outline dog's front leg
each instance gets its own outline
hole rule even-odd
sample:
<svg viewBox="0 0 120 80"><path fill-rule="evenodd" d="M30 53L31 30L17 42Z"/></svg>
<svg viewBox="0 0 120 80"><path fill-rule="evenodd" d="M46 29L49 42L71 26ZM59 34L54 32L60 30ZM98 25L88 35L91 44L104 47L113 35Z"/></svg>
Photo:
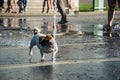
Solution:
<svg viewBox="0 0 120 80"><path fill-rule="evenodd" d="M40 50L41 58L41 62L45 61L45 55L43 51L44 50Z"/></svg>
<svg viewBox="0 0 120 80"><path fill-rule="evenodd" d="M57 44L55 44L52 55L52 61L55 61L56 59L56 53L58 52L58 48Z"/></svg>
<svg viewBox="0 0 120 80"><path fill-rule="evenodd" d="M53 50L52 57L52 61L55 61L56 59L55 55L56 57L56 54Z"/></svg>

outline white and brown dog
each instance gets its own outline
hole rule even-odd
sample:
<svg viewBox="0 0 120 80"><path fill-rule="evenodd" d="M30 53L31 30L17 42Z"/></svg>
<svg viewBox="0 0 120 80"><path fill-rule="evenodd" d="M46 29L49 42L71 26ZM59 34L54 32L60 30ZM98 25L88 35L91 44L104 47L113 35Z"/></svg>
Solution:
<svg viewBox="0 0 120 80"><path fill-rule="evenodd" d="M58 47L56 42L52 34L49 34L47 35L39 33L40 32L36 29L34 29L34 35L30 43L29 52L30 57L29 61L31 62L33 54L32 52L32 48L36 45L40 51L41 57L41 61L45 61L45 53L52 53L52 58L53 62L56 58L55 59L56 54L58 51Z"/></svg>

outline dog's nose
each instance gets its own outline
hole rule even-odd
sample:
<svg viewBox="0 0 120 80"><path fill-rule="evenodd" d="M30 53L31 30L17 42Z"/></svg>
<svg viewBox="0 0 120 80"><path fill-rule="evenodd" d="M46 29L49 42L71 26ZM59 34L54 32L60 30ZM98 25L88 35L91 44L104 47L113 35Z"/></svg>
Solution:
<svg viewBox="0 0 120 80"><path fill-rule="evenodd" d="M52 49L54 47L52 43L50 46Z"/></svg>

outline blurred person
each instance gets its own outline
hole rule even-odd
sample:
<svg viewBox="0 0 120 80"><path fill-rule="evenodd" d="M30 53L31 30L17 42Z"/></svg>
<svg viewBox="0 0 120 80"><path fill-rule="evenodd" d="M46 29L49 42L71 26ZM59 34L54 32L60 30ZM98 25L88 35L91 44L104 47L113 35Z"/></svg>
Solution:
<svg viewBox="0 0 120 80"><path fill-rule="evenodd" d="M11 0L11 13L18 13L15 11L16 7L16 1L15 0Z"/></svg>
<svg viewBox="0 0 120 80"><path fill-rule="evenodd" d="M4 9L3 3L4 5L4 0L0 0L0 11L1 13L2 9Z"/></svg>
<svg viewBox="0 0 120 80"><path fill-rule="evenodd" d="M28 0L18 0L17 4L18 4L19 9L19 13L22 13L23 10L25 12L26 11L27 1Z"/></svg>
<svg viewBox="0 0 120 80"><path fill-rule="evenodd" d="M70 13L70 8L72 10L73 9L71 0L67 0L67 4L69 12L68 15L73 15L75 13L71 12Z"/></svg>
<svg viewBox="0 0 120 80"><path fill-rule="evenodd" d="M108 31L110 30L113 24L114 17L116 4L118 3L118 7L120 8L120 0L108 0L108 8L109 6L108 13L108 25L103 28L103 30Z"/></svg>
<svg viewBox="0 0 120 80"><path fill-rule="evenodd" d="M68 6L71 10L72 8L71 4L72 6L71 1L71 0L68 0Z"/></svg>
<svg viewBox="0 0 120 80"><path fill-rule="evenodd" d="M49 11L49 5L48 0L44 0L43 3L42 14L44 11L46 5L47 8L46 13L50 12Z"/></svg>
<svg viewBox="0 0 120 80"><path fill-rule="evenodd" d="M116 4L117 4L116 2L118 2L118 5L119 9L120 7L120 0L108 0L108 7L109 5L108 14L108 25L112 26L114 17Z"/></svg>
<svg viewBox="0 0 120 80"><path fill-rule="evenodd" d="M70 13L70 9L72 9L71 4L71 0L64 0L65 7L65 11L67 15L68 14Z"/></svg>
<svg viewBox="0 0 120 80"><path fill-rule="evenodd" d="M22 4L22 0L18 0L17 3L17 4L19 8L19 13L22 13L23 8Z"/></svg>
<svg viewBox="0 0 120 80"><path fill-rule="evenodd" d="M63 8L62 7L62 0L57 0L57 2L56 2L58 10L61 16L61 21L57 22L60 24L64 24L68 22L67 19L66 14ZM54 1L55 1L56 0L54 0Z"/></svg>
<svg viewBox="0 0 120 80"><path fill-rule="evenodd" d="M7 7L5 11L6 14L8 12L9 13L12 7L11 2L11 0L7 0Z"/></svg>
<svg viewBox="0 0 120 80"><path fill-rule="evenodd" d="M24 12L26 11L27 1L28 0L22 0Z"/></svg>
<svg viewBox="0 0 120 80"><path fill-rule="evenodd" d="M5 13L9 12L7 13L11 12L12 13L16 13L15 8L16 8L16 4L15 0L7 0L7 7L5 11Z"/></svg>

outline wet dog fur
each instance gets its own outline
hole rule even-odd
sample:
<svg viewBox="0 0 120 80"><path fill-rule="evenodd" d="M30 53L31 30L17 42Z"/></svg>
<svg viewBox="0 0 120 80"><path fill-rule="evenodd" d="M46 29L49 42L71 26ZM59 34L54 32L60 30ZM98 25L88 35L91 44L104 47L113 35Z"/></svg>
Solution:
<svg viewBox="0 0 120 80"><path fill-rule="evenodd" d="M36 45L40 51L41 57L41 61L45 61L45 54L48 53L52 53L51 61L52 59L53 61L57 59L55 57L56 55L57 51L58 53L58 47L56 42L52 34L49 34L47 35L39 33L40 32L36 29L34 29L34 35L32 39L31 40L29 50L29 56L30 54L29 62L31 62L33 54L32 52L32 48ZM45 50L45 49L49 49L50 50Z"/></svg>

